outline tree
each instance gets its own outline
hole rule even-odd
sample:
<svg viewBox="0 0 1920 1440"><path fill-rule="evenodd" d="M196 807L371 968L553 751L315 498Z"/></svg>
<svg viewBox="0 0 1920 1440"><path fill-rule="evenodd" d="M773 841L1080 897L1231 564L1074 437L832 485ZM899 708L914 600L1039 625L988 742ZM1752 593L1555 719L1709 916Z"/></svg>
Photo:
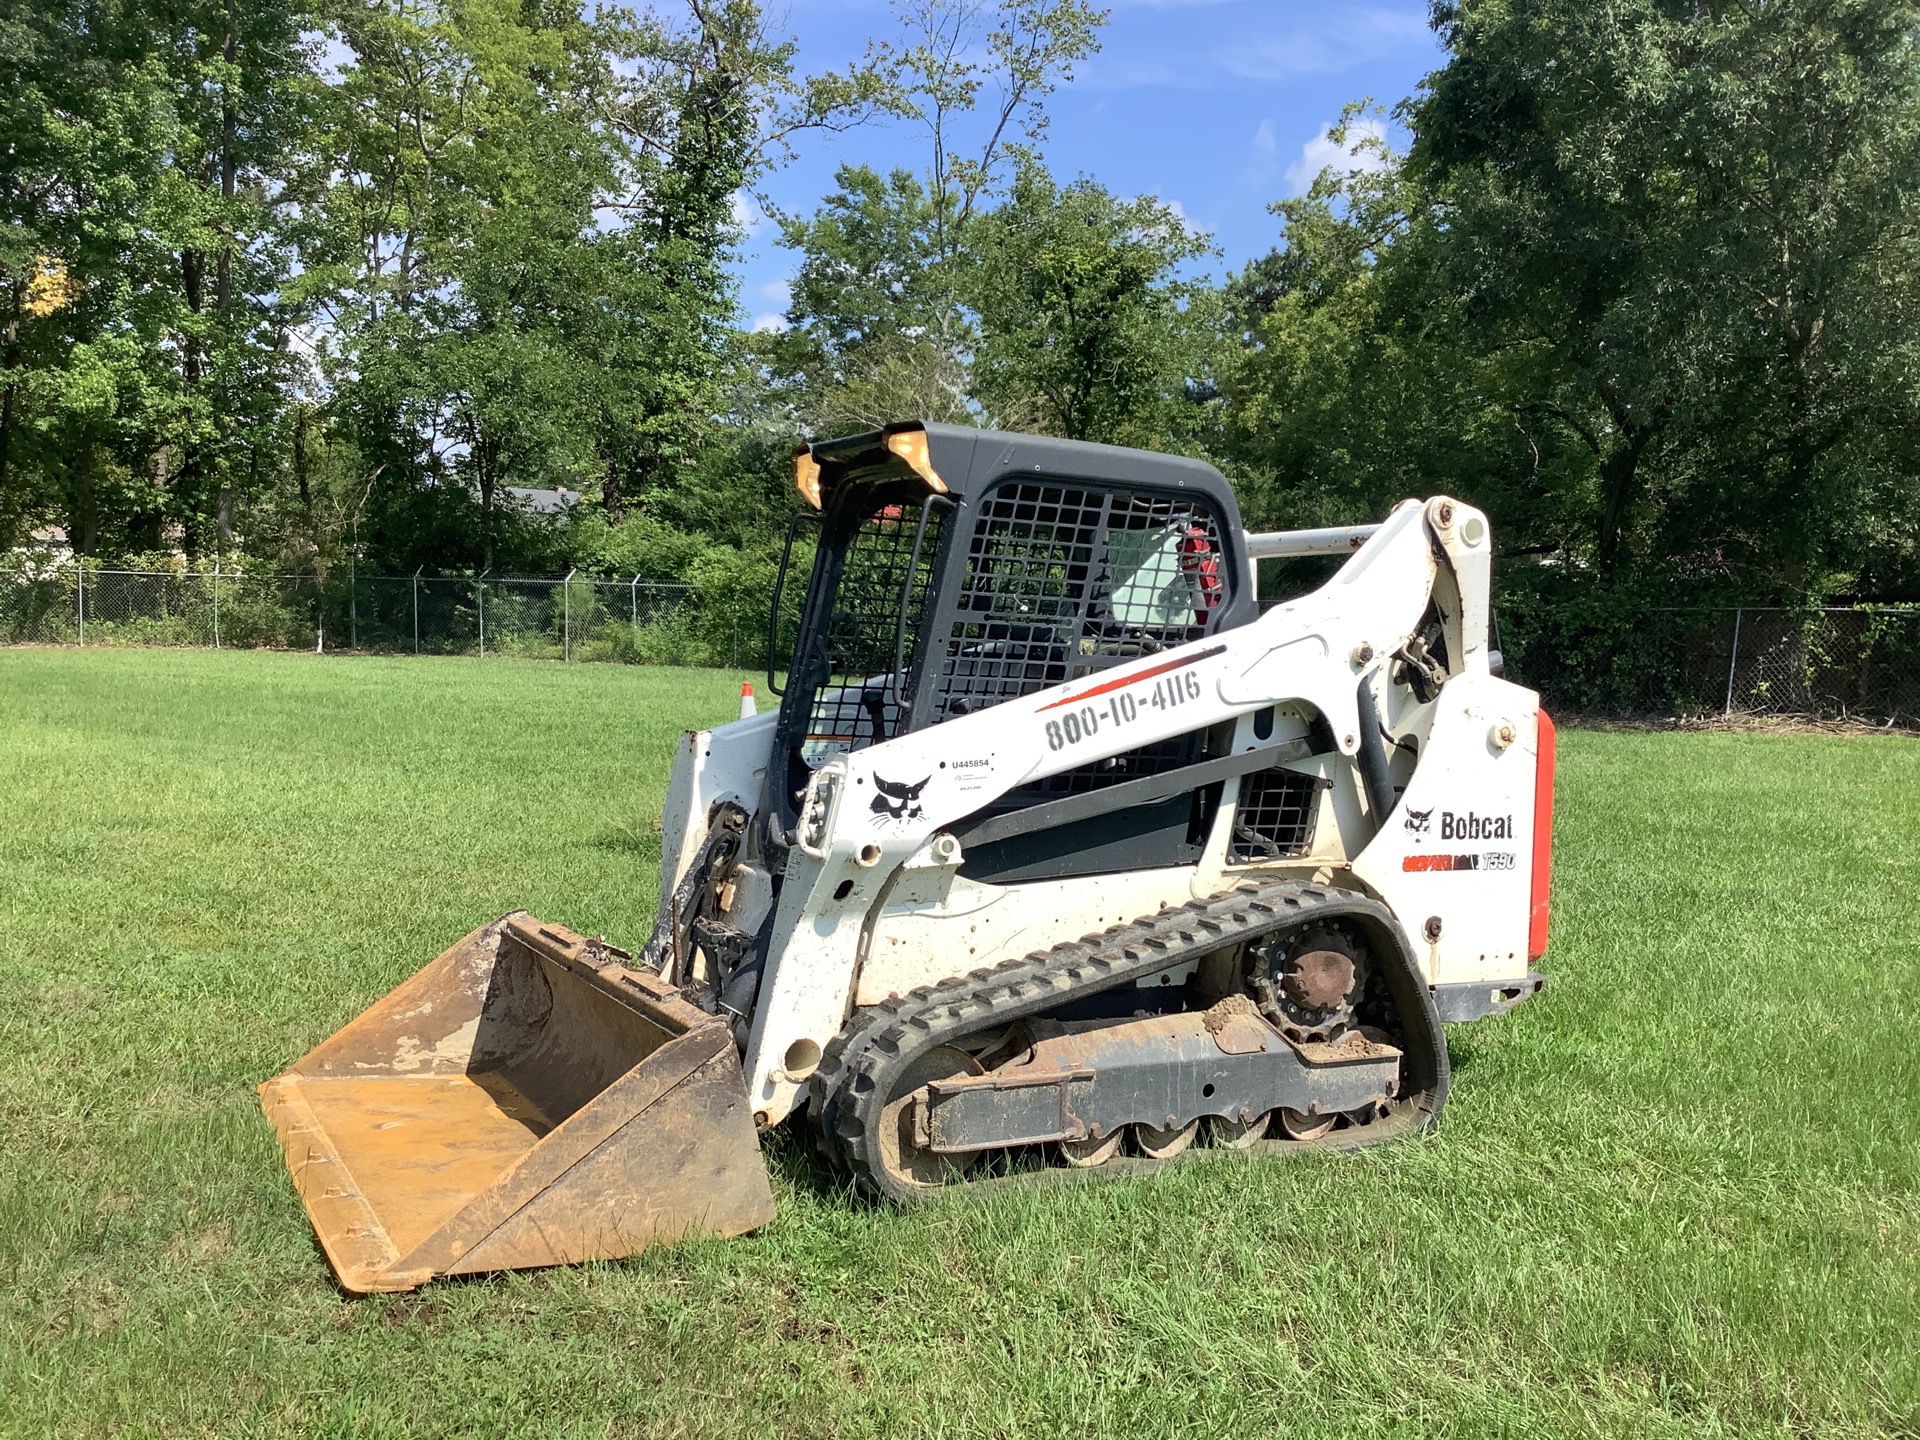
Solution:
<svg viewBox="0 0 1920 1440"><path fill-rule="evenodd" d="M291 139L299 132L309 56L295 11L282 4L238 6L221 0L156 11L113 3L11 5L0 11L0 129L9 153L0 188L6 221L0 260L0 541L11 543L37 520L59 518L77 550L154 548L171 525L189 552L231 539L235 506L266 479L295 366L282 345L292 318L279 296L288 258L277 242Z"/></svg>
<svg viewBox="0 0 1920 1440"><path fill-rule="evenodd" d="M1590 559L1605 574L1635 559L1718 568L1800 592L1867 558L1856 542L1863 498L1912 461L1913 374L1916 197L1920 195L1920 8L1901 0L1817 0L1789 6L1737 3L1679 7L1653 1L1466 1L1435 7L1451 58L1406 113L1416 133L1409 168L1435 208L1439 287L1461 300L1480 355L1525 352L1532 358L1507 398L1516 414L1562 427L1591 452Z"/></svg>
<svg viewBox="0 0 1920 1440"><path fill-rule="evenodd" d="M789 47L770 42L753 0L688 0L686 23L573 1L480 0L443 10L362 0L340 11L334 28L351 55L327 93L329 128L314 144L304 286L323 304L333 413L378 484L372 495L372 538L388 565L531 563L516 546L540 541L503 497L504 486L560 486L589 496L611 522L676 486L710 446L742 359L731 270L735 196L803 130L849 124L873 104L871 76L795 79Z"/></svg>
<svg viewBox="0 0 1920 1440"><path fill-rule="evenodd" d="M941 254L933 202L920 178L901 168L884 177L866 166L843 166L836 174L837 188L809 221L784 220L785 239L802 257L792 282L787 329L764 341L770 369L810 429L827 432L873 428L907 414L943 421L963 418L969 401L964 348L970 330L958 307L958 256Z"/></svg>
<svg viewBox="0 0 1920 1440"><path fill-rule="evenodd" d="M801 255L787 317L790 334L764 346L770 375L804 428L823 430L870 426L907 414L958 420L976 409L968 375L978 334L970 301L975 229L1009 173L1034 160L1047 128L1045 100L1096 47L1107 13L1075 0L892 0L902 39L875 42L865 68L883 80L874 103L887 114L923 129L929 150L921 173L900 169L884 177L862 165L841 167L834 192L811 218L782 217L783 239Z"/></svg>
<svg viewBox="0 0 1920 1440"><path fill-rule="evenodd" d="M1330 135L1351 159L1316 176L1307 193L1272 207L1283 223L1283 245L1230 279L1224 299L1225 325L1233 343L1223 365L1223 460L1239 481L1243 503L1254 523L1284 525L1351 523L1373 519L1403 496L1445 490L1496 510L1509 543L1536 544L1551 521L1567 468L1548 438L1519 424L1503 380L1516 355L1483 360L1468 339L1464 305L1434 275L1436 241L1441 234L1433 208L1363 103L1351 106Z"/></svg>
<svg viewBox="0 0 1920 1440"><path fill-rule="evenodd" d="M1174 209L1149 197L1123 202L1089 178L1061 186L1031 160L1023 166L1006 203L981 217L970 243L975 256L965 291L980 328L972 373L975 394L994 423L1071 438L1156 448L1184 448L1196 426L1194 386L1205 374L1211 337L1212 292L1204 283L1181 278L1181 267L1213 251Z"/></svg>

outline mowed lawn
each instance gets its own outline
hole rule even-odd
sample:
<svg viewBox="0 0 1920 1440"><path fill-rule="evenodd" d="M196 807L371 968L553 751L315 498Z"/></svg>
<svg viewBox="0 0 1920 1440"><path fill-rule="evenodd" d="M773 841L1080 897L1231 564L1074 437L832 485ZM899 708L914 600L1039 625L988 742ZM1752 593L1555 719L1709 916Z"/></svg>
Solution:
<svg viewBox="0 0 1920 1440"><path fill-rule="evenodd" d="M1452 1030L1455 1089L1439 1130L1416 1142L1348 1157L1200 1161L1145 1180L1009 1194L902 1213L861 1203L783 1137L770 1148L781 1216L762 1234L588 1268L437 1284L414 1296L347 1300L331 1285L253 1088L471 927L514 907L637 943L654 911L658 813L677 730L733 714L740 676L712 672L255 653L7 650L0 658L0 1421L6 1434L1007 1436L1916 1435L1920 1410L1920 743L1910 738L1563 731L1555 932L1544 996L1510 1018Z"/></svg>

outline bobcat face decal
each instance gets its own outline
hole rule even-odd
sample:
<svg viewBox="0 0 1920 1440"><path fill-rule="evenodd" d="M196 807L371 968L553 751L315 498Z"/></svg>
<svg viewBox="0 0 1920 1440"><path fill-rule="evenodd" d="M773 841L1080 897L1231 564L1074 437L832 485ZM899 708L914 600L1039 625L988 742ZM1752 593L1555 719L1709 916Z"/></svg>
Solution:
<svg viewBox="0 0 1920 1440"><path fill-rule="evenodd" d="M1431 818L1433 811L1431 807L1424 811L1408 810L1405 819L1405 827L1408 832L1418 835L1427 833L1431 827Z"/></svg>
<svg viewBox="0 0 1920 1440"><path fill-rule="evenodd" d="M921 818L924 812L919 803L919 797L931 779L931 775L911 784L887 780L876 773L874 779L877 792L870 808L875 818L873 822L876 826L905 822Z"/></svg>

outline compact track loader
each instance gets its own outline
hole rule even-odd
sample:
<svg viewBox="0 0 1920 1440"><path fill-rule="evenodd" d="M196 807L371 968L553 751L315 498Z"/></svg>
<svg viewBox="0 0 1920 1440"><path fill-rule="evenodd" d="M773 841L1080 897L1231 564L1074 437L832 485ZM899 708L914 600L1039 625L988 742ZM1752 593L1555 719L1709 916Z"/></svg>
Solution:
<svg viewBox="0 0 1920 1440"><path fill-rule="evenodd" d="M1403 502L1378 526L1248 536L1223 477L1203 463L1125 449L914 423L803 448L780 588L812 558L779 710L683 737L665 810L659 923L636 954L517 913L477 930L261 1091L320 1239L346 1290L408 1290L434 1276L619 1256L690 1233L740 1234L772 1217L756 1134L792 1119L877 1195L905 1201L961 1186L1149 1170L1191 1149L1274 1152L1373 1145L1431 1125L1445 1102L1449 1070L1441 1024L1501 1013L1535 993L1546 939L1554 737L1536 694L1506 682L1488 645L1490 530L1481 512L1447 498ZM1262 609L1254 582L1259 558L1347 555L1321 589Z"/></svg>

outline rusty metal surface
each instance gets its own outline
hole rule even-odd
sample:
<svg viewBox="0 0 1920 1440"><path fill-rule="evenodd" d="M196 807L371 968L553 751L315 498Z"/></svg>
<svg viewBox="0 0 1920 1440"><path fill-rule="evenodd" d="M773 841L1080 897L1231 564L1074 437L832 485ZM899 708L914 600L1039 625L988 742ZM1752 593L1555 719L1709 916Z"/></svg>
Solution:
<svg viewBox="0 0 1920 1440"><path fill-rule="evenodd" d="M1202 1023L1222 1053L1233 1055L1260 1053L1267 1049L1273 1032L1262 1018L1252 1000L1243 994L1233 994L1223 998L1202 1015Z"/></svg>
<svg viewBox="0 0 1920 1440"><path fill-rule="evenodd" d="M1232 996L1204 1012L1180 1012L1125 1021L1028 1021L1033 1044L1008 1064L992 1072L945 1063L938 1074L910 1071L891 1105L904 1117L914 1153L952 1159L992 1149L1057 1142L1073 1147L1060 1152L1069 1164L1085 1164L1106 1138L1131 1126L1141 1155L1168 1160L1190 1148L1206 1119L1227 1125L1229 1139L1242 1138L1275 1107L1291 1107L1312 1116L1339 1114L1390 1100L1397 1093L1401 1051L1378 1034L1349 1033L1341 1043L1293 1041L1274 1028L1245 996ZM889 1148L882 1158L902 1174L901 1151ZM967 1059L965 1051L941 1046L936 1054Z"/></svg>
<svg viewBox="0 0 1920 1440"><path fill-rule="evenodd" d="M1333 949L1316 949L1288 957L1280 972L1281 986L1287 997L1300 1007L1311 1010L1329 1010L1345 1002L1356 981L1356 967L1352 957Z"/></svg>
<svg viewBox="0 0 1920 1440"><path fill-rule="evenodd" d="M728 1029L651 975L627 969L623 952L516 913L470 934L283 1074L261 1086L262 1105L279 1134L290 1171L341 1287L353 1293L412 1289L436 1276L619 1257L692 1233L737 1235L769 1221L774 1207Z"/></svg>

